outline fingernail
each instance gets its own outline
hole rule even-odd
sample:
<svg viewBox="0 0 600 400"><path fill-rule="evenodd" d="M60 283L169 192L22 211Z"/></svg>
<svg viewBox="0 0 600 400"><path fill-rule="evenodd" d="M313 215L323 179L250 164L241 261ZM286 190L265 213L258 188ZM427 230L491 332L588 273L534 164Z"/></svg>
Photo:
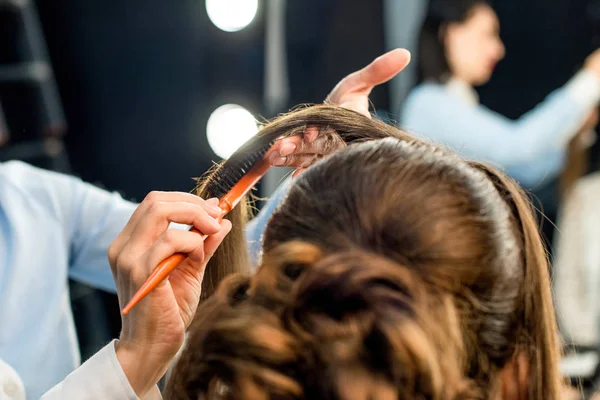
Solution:
<svg viewBox="0 0 600 400"><path fill-rule="evenodd" d="M319 133L318 129L314 128L315 129L310 129L310 132L307 128L306 134L305 132L304 138L307 143L311 143L317 138Z"/></svg>
<svg viewBox="0 0 600 400"><path fill-rule="evenodd" d="M216 198L212 198L208 200L207 200L205 204L210 211L216 214L220 214L222 210L218 207L219 201L220 200Z"/></svg>
<svg viewBox="0 0 600 400"><path fill-rule="evenodd" d="M273 161L272 165L277 166L284 166L286 163L287 158L285 157L278 157Z"/></svg>
<svg viewBox="0 0 600 400"><path fill-rule="evenodd" d="M286 156L292 154L297 148L296 144L292 143L284 143L279 149L279 154L282 156Z"/></svg>
<svg viewBox="0 0 600 400"><path fill-rule="evenodd" d="M211 223L217 232L221 230L221 226L219 222L218 221L213 219L213 223L212 221Z"/></svg>
<svg viewBox="0 0 600 400"><path fill-rule="evenodd" d="M268 156L268 160L271 165L273 165L273 164L278 157L280 157L279 151L277 150L275 151L274 151Z"/></svg>

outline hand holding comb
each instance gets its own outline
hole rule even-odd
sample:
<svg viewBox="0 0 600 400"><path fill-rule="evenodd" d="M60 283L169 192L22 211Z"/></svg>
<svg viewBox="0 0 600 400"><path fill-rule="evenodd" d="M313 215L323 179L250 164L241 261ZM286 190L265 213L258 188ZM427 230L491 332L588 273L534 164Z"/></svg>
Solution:
<svg viewBox="0 0 600 400"><path fill-rule="evenodd" d="M260 133L252 138L236 151L219 169L209 184L211 196L220 198L219 206L223 211L222 218L243 198L271 167L267 160L277 140L303 134L310 127L317 127L321 138L322 130L335 132L334 136L323 137L325 150L321 156L338 149L335 144L340 138L344 145L357 141L380 139L388 137L385 133L376 138L371 132L379 132L383 130L364 130L364 124L358 124L352 123L359 115L361 119L365 117L356 112L329 105L321 105L306 108L278 118L265 127ZM127 314L132 308L161 282L179 264L187 257L183 254L177 254L170 257L159 265L122 311L123 315ZM408 135L402 135L402 140L415 140ZM384 124L381 122L368 120L373 124Z"/></svg>
<svg viewBox="0 0 600 400"><path fill-rule="evenodd" d="M265 138L259 138L255 137L249 141L228 160L223 166L221 176L228 179L220 183L222 187L232 188L220 199L218 207L223 211L219 220L229 213L269 170L270 166L266 159L270 150L274 147L275 140L271 140L261 146L260 143L265 143ZM159 264L122 310L122 314L125 315L157 286L180 264L186 259L186 254L178 253L169 257ZM202 234L197 230L191 227L190 231ZM204 239L208 236L203 234Z"/></svg>

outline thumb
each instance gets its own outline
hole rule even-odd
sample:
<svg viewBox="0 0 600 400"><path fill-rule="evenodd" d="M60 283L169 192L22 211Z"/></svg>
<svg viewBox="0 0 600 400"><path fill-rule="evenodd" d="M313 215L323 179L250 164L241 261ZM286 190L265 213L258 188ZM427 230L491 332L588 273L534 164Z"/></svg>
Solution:
<svg viewBox="0 0 600 400"><path fill-rule="evenodd" d="M385 83L394 77L405 68L409 65L411 58L411 53L405 49L395 49L377 58L370 64L358 72L361 78L356 81L357 86L364 85L362 86L372 88L377 85Z"/></svg>
<svg viewBox="0 0 600 400"><path fill-rule="evenodd" d="M387 82L404 69L410 63L411 55L409 51L405 49L395 49L377 58L364 68L349 75L337 84L326 100L333 103L339 103L341 98L345 95L355 92L369 92L377 85Z"/></svg>
<svg viewBox="0 0 600 400"><path fill-rule="evenodd" d="M224 239L231 230L232 228L232 222L224 218L220 223L221 229L215 234L211 235L207 237L204 243L203 254L199 255L203 260L203 264L206 264L214 254L216 250L221 244ZM189 256L192 257L192 255Z"/></svg>

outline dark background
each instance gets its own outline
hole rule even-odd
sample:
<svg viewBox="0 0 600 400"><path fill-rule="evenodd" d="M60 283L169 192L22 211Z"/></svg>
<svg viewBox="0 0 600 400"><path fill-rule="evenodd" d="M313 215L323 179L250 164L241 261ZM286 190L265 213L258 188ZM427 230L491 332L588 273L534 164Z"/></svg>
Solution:
<svg viewBox="0 0 600 400"><path fill-rule="evenodd" d="M192 178L205 172L217 158L208 147L204 130L209 114L221 104L235 102L266 118L262 98L264 63L264 7L260 8L257 18L247 29L233 33L222 32L208 20L203 0L160 1L156 0L96 0L78 1L36 1L68 128L65 140L73 174L139 201L152 189L189 191L193 186ZM499 66L491 82L479 90L483 104L509 117L516 118L540 102L549 92L565 83L594 48L599 46L599 20L592 20L600 8L598 0L502 0L495 3L502 27L501 34L507 48L507 57ZM363 66L386 50L384 36L381 0L289 0L286 37L291 95L288 106L304 103L320 102L344 75ZM101 296L101 305L91 306L83 300L92 292L82 291L74 305L84 358L97 347L100 339L118 334L118 315L112 311L113 324L100 333L96 322L107 307L115 311L114 296ZM33 129L19 125L30 118L30 110L22 105L6 112L10 131L19 133ZM372 100L378 109L389 109L389 89L384 85L373 93ZM9 23L0 21L0 42L6 49L11 40ZM594 150L594 169L598 166L598 149Z"/></svg>
<svg viewBox="0 0 600 400"><path fill-rule="evenodd" d="M223 32L210 23L201 0L181 0L176 3L153 0L73 2L59 0L51 2L37 2L68 125L67 145L74 172L85 179L122 192L128 197L139 200L151 189L188 190L193 186L191 179L205 171L216 157L207 146L205 127L210 112L223 103L235 102L265 117L262 101L264 61L264 7L260 9L256 20L247 29L232 33ZM501 34L507 48L507 57L499 65L490 83L479 90L483 104L509 117L516 118L536 105L552 90L564 84L581 65L585 58L598 43L598 21L595 26L591 15L599 6L597 0L502 0L494 3L502 25ZM383 29L381 1L300 0L288 2L287 23L288 69L291 93L288 106L321 101L340 78L386 51ZM389 104L387 86L375 91L371 99L378 108L386 110Z"/></svg>

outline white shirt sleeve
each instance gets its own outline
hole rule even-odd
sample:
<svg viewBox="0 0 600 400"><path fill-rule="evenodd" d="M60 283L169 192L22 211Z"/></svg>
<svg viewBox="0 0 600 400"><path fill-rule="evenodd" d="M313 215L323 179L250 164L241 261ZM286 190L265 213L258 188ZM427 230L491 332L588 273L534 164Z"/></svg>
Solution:
<svg viewBox="0 0 600 400"><path fill-rule="evenodd" d="M582 70L569 81L565 87L567 93L577 103L586 108L592 108L600 102L600 80L596 74L588 70Z"/></svg>
<svg viewBox="0 0 600 400"><path fill-rule="evenodd" d="M115 341L112 341L48 392L42 396L41 400L62 400L66 399L89 400L135 400L139 399L132 388L117 358L115 348ZM162 399L156 385L154 389L141 400Z"/></svg>

